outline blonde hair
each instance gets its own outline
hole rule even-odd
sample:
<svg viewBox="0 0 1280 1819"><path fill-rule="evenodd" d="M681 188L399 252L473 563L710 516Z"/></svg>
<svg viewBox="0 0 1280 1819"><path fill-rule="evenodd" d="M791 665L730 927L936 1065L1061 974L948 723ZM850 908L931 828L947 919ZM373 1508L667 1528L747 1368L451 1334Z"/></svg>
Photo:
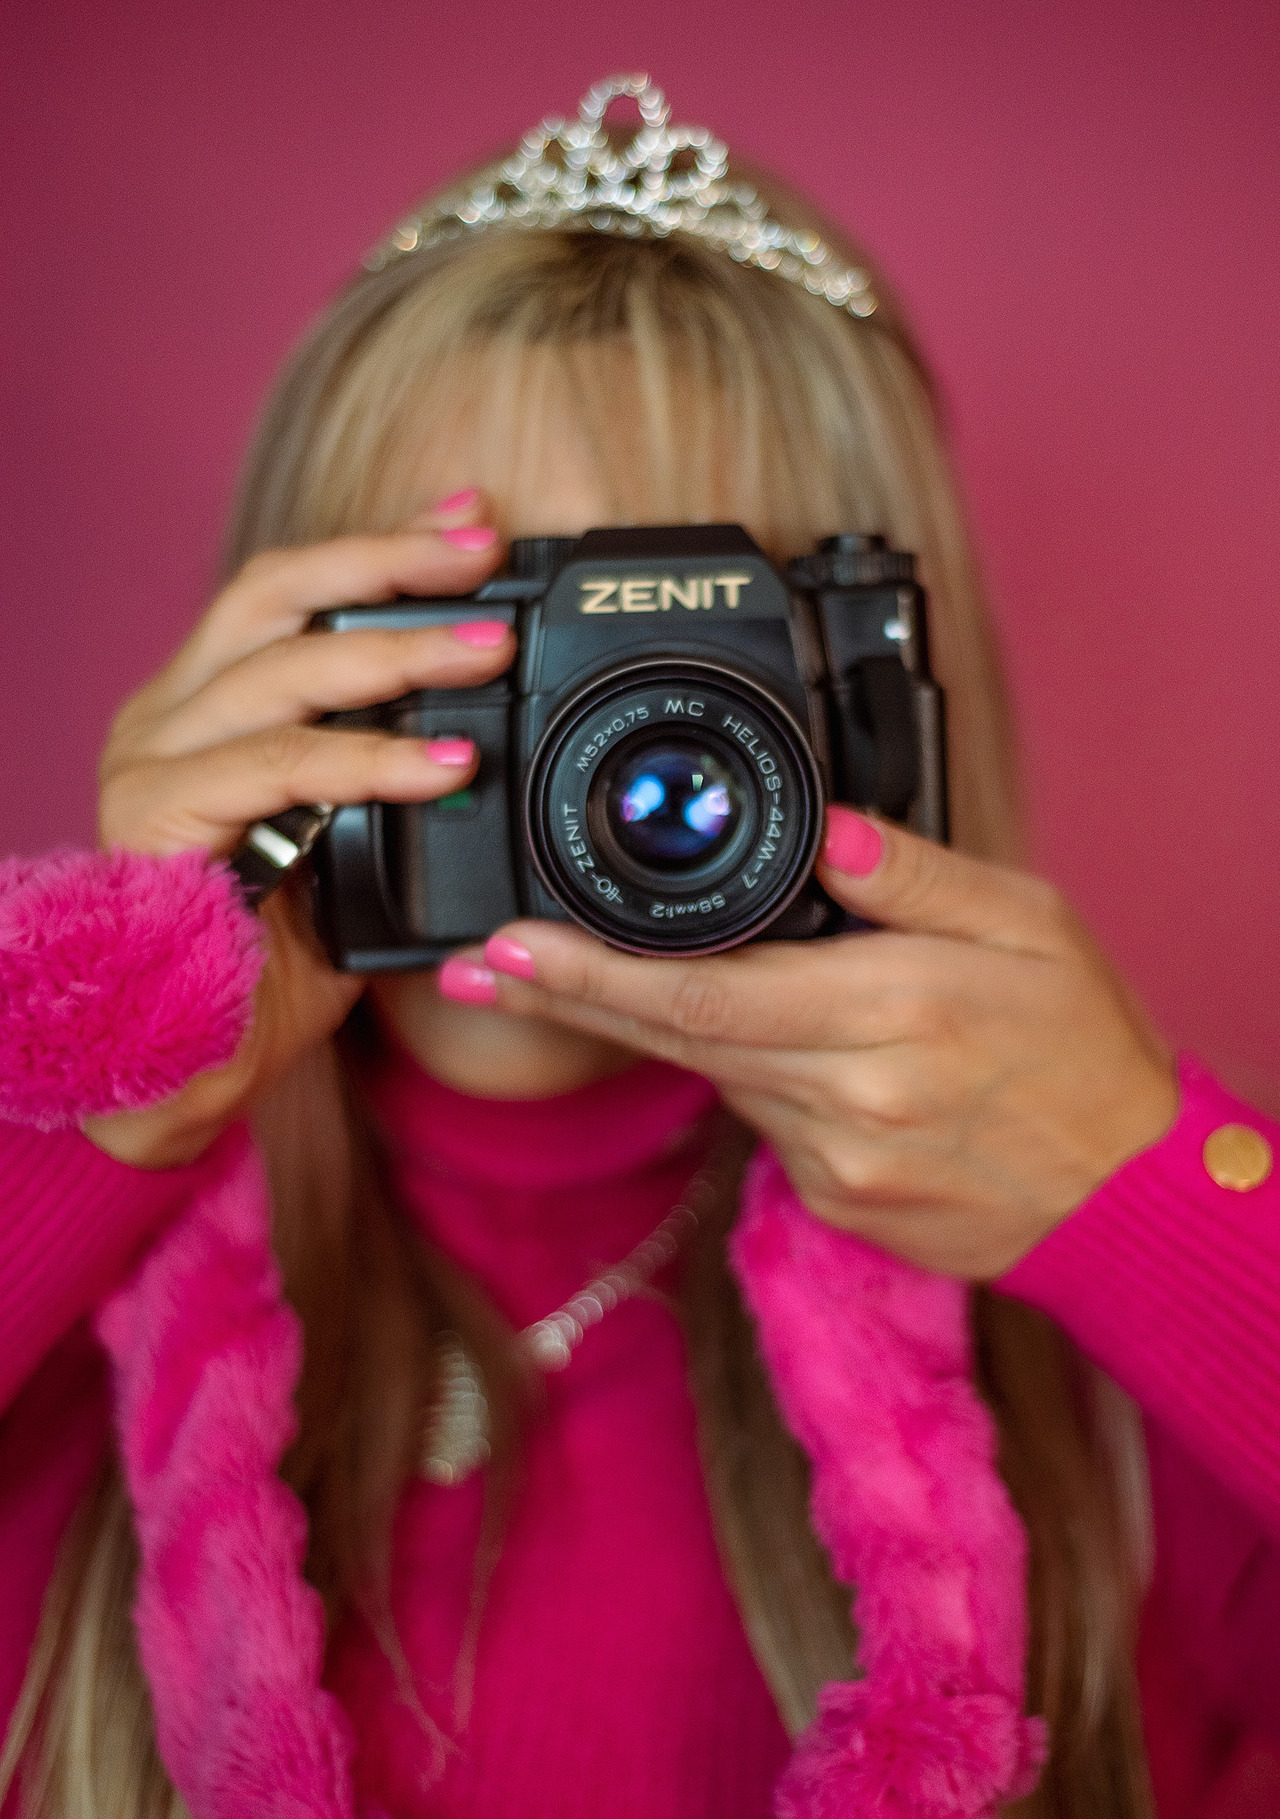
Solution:
<svg viewBox="0 0 1280 1819"><path fill-rule="evenodd" d="M232 571L257 550L398 524L440 484L483 484L516 531L549 420L575 440L609 495L614 521L741 520L775 556L792 555L837 528L880 532L917 555L930 598L933 665L948 695L953 838L966 852L1007 861L1021 852L1013 741L989 625L926 374L882 277L877 315L858 323L800 289L689 240L622 240L582 231L492 231L411 256L355 281L312 332L280 380L248 463L227 559ZM388 1195L349 1056L356 1029L305 1058L258 1112L257 1127L272 1181L275 1247L307 1336L299 1435L284 1469L311 1515L308 1571L333 1613L358 1602L403 1670L385 1596L390 1523L431 1386L433 1332L460 1327L483 1358L502 1422L477 1581L501 1523L508 1462L528 1394L507 1335L475 1289L416 1242ZM1027 1814L1138 1819L1150 1812L1131 1659L1138 1574L1119 1461L1133 1457L1132 1418L1047 1320L986 1290L973 1295L978 1376L1000 1426L1002 1470L1032 1536L1030 1703L1049 1718L1054 1749L1040 1790L1018 1809ZM735 1197L730 1188L689 1262L680 1296L708 1493L726 1567L756 1656L793 1733L812 1715L818 1685L853 1666L848 1605L807 1525L807 1464L780 1424L723 1253ZM38 1641L0 1765L0 1791L22 1764L28 1809L40 1819L125 1819L183 1811L159 1764L127 1616L135 1559L125 1503L110 1473L73 1525L47 1596ZM771 186L773 210L799 225L815 225L811 210ZM867 264L828 221L820 233Z"/></svg>

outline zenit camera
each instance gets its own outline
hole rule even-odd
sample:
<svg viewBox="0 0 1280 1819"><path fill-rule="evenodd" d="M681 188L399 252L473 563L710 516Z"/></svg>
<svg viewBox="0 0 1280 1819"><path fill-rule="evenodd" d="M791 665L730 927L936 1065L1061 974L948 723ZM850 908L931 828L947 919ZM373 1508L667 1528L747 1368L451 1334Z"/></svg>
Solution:
<svg viewBox="0 0 1280 1819"><path fill-rule="evenodd" d="M512 543L509 571L463 599L409 599L321 612L312 625L327 632L450 624L480 615L513 624L520 649L513 672L482 688L420 691L371 709L332 715L330 722L420 737L467 736L479 748L479 771L470 786L435 802L346 806L333 813L312 848L316 920L336 966L356 972L425 967L521 915L574 921L625 951L682 956L711 953L760 937L803 939L837 931L845 918L812 878L827 799L872 808L938 840L947 838L942 701L927 664L926 603L911 557L868 535L835 535L780 571L738 525L591 530L579 538L528 538Z"/></svg>

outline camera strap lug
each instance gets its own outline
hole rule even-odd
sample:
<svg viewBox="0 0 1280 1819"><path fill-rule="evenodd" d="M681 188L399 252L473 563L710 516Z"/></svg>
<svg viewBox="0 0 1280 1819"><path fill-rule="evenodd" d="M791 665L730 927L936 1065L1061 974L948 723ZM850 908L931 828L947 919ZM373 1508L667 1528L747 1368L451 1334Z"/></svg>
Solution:
<svg viewBox="0 0 1280 1819"><path fill-rule="evenodd" d="M255 910L300 865L331 821L335 811L333 805L320 804L290 808L271 818L253 823L228 860L248 907Z"/></svg>

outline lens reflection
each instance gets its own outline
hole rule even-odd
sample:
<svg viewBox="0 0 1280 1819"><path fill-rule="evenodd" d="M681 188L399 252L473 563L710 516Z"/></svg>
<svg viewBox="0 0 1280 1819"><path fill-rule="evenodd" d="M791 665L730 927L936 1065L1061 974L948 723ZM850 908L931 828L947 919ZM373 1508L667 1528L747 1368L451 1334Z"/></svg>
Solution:
<svg viewBox="0 0 1280 1819"><path fill-rule="evenodd" d="M666 869L703 863L725 844L740 820L742 802L739 787L727 765L694 740L669 737L643 744L618 766L609 783L606 812L621 849L642 864Z"/></svg>
<svg viewBox="0 0 1280 1819"><path fill-rule="evenodd" d="M631 823L645 818L663 805L667 793L661 780L650 774L646 774L635 781L621 798L621 811L624 821Z"/></svg>
<svg viewBox="0 0 1280 1819"><path fill-rule="evenodd" d="M733 812L727 786L717 783L704 790L685 804L682 813L686 824L700 834L715 835L721 831Z"/></svg>

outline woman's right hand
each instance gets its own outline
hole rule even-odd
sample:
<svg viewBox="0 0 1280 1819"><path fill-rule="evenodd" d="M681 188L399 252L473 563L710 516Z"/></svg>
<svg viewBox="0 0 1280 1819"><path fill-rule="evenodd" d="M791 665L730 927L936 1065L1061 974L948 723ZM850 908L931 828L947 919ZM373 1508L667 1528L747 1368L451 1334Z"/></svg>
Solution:
<svg viewBox="0 0 1280 1819"><path fill-rule="evenodd" d="M247 826L297 804L427 800L454 792L473 776L478 756L464 741L426 741L314 724L327 711L372 705L423 687L466 687L488 682L508 666L516 648L511 630L477 616L469 626L306 635L310 615L337 604L381 602L400 594L468 594L494 569L498 552L496 535L478 523L485 502L472 493L454 497L391 535L349 537L255 556L216 598L196 629L164 670L124 704L113 724L101 763L100 836L103 844L162 856L197 847L221 857L233 851ZM115 1158L143 1167L168 1167L190 1162L306 1049L333 1033L358 999L365 981L330 968L304 913L286 888L263 905L268 950L249 1031L229 1064L196 1077L176 1095L153 1107L86 1120L85 1135Z"/></svg>

